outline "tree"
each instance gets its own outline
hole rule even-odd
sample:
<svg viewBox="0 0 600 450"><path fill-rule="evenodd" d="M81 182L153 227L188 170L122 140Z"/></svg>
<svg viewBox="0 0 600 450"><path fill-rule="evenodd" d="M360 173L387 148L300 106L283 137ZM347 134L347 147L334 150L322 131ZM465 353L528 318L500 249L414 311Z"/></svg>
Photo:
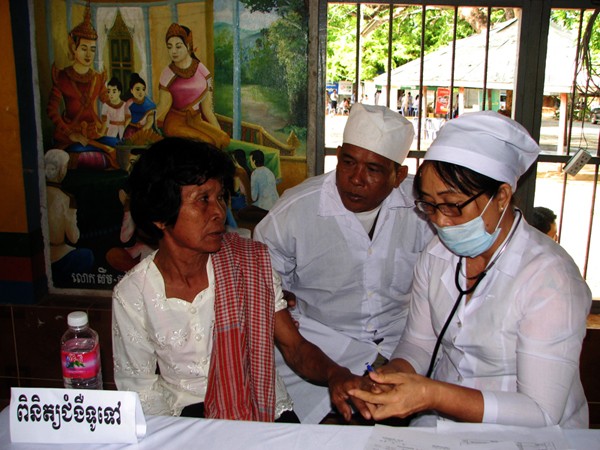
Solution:
<svg viewBox="0 0 600 450"><path fill-rule="evenodd" d="M356 80L355 69L356 39L356 20L361 20L361 79L367 80L387 71L389 26L390 9L388 5L380 4L361 4L359 19L356 4L330 4L328 10L328 18L327 79L333 81L343 80L352 81ZM421 37L422 16L425 11L424 46L425 53L431 52L451 42L453 38L454 22L454 8L448 7L394 6L392 10L392 69L411 61L421 56ZM487 8L478 8L464 7L457 10L457 40L487 30ZM511 8L498 8L491 11L491 23L501 22L515 17L515 10Z"/></svg>
<svg viewBox="0 0 600 450"><path fill-rule="evenodd" d="M307 67L308 15L306 11L306 4L301 0L240 0L252 12L275 12L281 17L272 24L264 34L262 39L258 40L252 53L254 73L258 72L255 66L259 59L264 58L267 64L272 64L273 68L282 70L283 77L278 77L271 86L277 86L283 89L289 101L289 113L294 124L306 125L307 84L308 76ZM276 58L276 62L270 59L274 54ZM265 84L265 77L261 82Z"/></svg>

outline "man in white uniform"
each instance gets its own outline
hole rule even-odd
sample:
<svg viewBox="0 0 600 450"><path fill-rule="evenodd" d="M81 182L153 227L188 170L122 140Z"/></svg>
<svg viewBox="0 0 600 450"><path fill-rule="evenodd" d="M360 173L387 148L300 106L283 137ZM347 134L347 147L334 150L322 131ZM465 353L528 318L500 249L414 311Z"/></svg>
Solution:
<svg viewBox="0 0 600 450"><path fill-rule="evenodd" d="M386 107L354 104L345 127L342 146L337 148L338 164L335 171L311 178L286 192L254 230L254 238L269 246L273 266L282 276L284 289L291 291L298 297L296 311L301 333L335 361L359 375L365 371L365 363L373 363L378 355L388 359L404 329L413 275L413 267L420 253L434 235L426 220L416 212L412 190L412 176L408 176L408 168L401 165L407 155L414 136L412 124L399 114ZM294 401L295 411L303 423L319 423L331 409L327 388L306 382L294 374L277 354L278 368ZM350 413L343 413L347 420Z"/></svg>

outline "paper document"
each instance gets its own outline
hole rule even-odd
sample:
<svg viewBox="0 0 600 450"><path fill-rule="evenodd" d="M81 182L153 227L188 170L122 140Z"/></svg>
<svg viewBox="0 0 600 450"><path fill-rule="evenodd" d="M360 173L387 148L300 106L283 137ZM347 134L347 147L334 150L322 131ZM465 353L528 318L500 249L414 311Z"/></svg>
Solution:
<svg viewBox="0 0 600 450"><path fill-rule="evenodd" d="M462 424L446 421L438 421L437 429L391 427L379 425L375 425L365 450L453 450L457 449L472 450L507 450L511 449L530 450L565 450L569 448L562 431L559 427L534 428L514 427L480 424Z"/></svg>

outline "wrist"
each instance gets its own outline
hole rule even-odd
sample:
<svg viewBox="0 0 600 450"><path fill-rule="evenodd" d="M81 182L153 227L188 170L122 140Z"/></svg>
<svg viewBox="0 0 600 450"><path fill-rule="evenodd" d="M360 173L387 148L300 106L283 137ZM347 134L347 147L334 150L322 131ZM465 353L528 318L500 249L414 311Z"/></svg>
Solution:
<svg viewBox="0 0 600 450"><path fill-rule="evenodd" d="M344 378L352 375L349 369L332 362L326 373L327 383L331 384L332 380L339 378Z"/></svg>

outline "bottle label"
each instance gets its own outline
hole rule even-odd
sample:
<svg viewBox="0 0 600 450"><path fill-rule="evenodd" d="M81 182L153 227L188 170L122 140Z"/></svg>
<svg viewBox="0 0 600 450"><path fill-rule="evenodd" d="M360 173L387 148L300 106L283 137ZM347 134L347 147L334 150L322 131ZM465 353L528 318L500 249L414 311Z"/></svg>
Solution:
<svg viewBox="0 0 600 450"><path fill-rule="evenodd" d="M61 351L63 376L66 378L92 378L97 376L100 368L100 355L98 342L96 343L92 350L88 352L75 352Z"/></svg>

